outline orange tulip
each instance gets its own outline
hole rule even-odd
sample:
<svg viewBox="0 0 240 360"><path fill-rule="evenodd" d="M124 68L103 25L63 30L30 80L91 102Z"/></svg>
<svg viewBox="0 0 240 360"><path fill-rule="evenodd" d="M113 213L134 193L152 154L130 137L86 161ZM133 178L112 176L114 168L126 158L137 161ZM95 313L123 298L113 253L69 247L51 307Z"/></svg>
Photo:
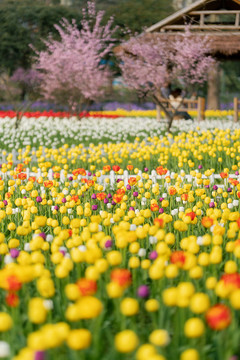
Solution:
<svg viewBox="0 0 240 360"><path fill-rule="evenodd" d="M135 185L137 183L137 179L134 177L130 177L128 180L128 184L131 186Z"/></svg>
<svg viewBox="0 0 240 360"><path fill-rule="evenodd" d="M105 172L109 172L111 170L111 166L109 165L105 165L107 166L103 166L103 169Z"/></svg>
<svg viewBox="0 0 240 360"><path fill-rule="evenodd" d="M84 278L82 278L78 280L77 283L76 283L79 289L82 296L90 296L96 293L97 289L97 284L95 280L88 279Z"/></svg>
<svg viewBox="0 0 240 360"><path fill-rule="evenodd" d="M214 330L222 330L226 328L230 325L231 321L231 314L230 310L226 305L222 304L216 304L216 305L212 307L207 311L206 316L206 321L209 327Z"/></svg>
<svg viewBox="0 0 240 360"><path fill-rule="evenodd" d="M111 279L113 282L117 282L120 286L126 288L131 285L132 281L132 278L131 273L129 270L125 269L114 269L111 273Z"/></svg>
<svg viewBox="0 0 240 360"><path fill-rule="evenodd" d="M204 227L206 228L210 228L213 224L213 222L214 222L212 218L206 216L204 217L203 217L201 222Z"/></svg>

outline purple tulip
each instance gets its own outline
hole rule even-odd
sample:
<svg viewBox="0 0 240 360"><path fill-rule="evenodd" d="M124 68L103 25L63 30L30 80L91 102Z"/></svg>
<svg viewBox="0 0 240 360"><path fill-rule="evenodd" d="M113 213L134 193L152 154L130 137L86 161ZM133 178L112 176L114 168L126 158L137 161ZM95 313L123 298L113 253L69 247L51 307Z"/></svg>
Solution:
<svg viewBox="0 0 240 360"><path fill-rule="evenodd" d="M160 197L159 200L161 202L165 199L162 197Z"/></svg>
<svg viewBox="0 0 240 360"><path fill-rule="evenodd" d="M149 289L147 285L142 285L138 287L137 291L137 295L142 298L147 298L149 295Z"/></svg>
<svg viewBox="0 0 240 360"><path fill-rule="evenodd" d="M204 187L208 189L209 187L209 185L204 185L206 186Z"/></svg>
<svg viewBox="0 0 240 360"><path fill-rule="evenodd" d="M117 182L118 183L122 181L121 179L117 179L116 183Z"/></svg>
<svg viewBox="0 0 240 360"><path fill-rule="evenodd" d="M10 249L10 254L12 258L17 258L19 255L20 251L14 248Z"/></svg>
<svg viewBox="0 0 240 360"><path fill-rule="evenodd" d="M111 203L113 206L116 205L116 204L113 200Z"/></svg>
<svg viewBox="0 0 240 360"><path fill-rule="evenodd" d="M227 192L232 192L232 188L230 186L227 190Z"/></svg>
<svg viewBox="0 0 240 360"><path fill-rule="evenodd" d="M95 193L93 193L91 197L91 199L96 199L97 198Z"/></svg>
<svg viewBox="0 0 240 360"><path fill-rule="evenodd" d="M213 190L217 190L218 188L218 186L217 185L213 185Z"/></svg>
<svg viewBox="0 0 240 360"><path fill-rule="evenodd" d="M46 238L46 234L43 232L37 235L41 237L45 240Z"/></svg>
<svg viewBox="0 0 240 360"><path fill-rule="evenodd" d="M146 166L144 169L144 172L148 172L149 170Z"/></svg>
<svg viewBox="0 0 240 360"><path fill-rule="evenodd" d="M37 196L36 199L37 202L40 203L42 202L42 197L41 196Z"/></svg>
<svg viewBox="0 0 240 360"><path fill-rule="evenodd" d="M107 198L104 199L104 204L107 204L109 202Z"/></svg>
<svg viewBox="0 0 240 360"><path fill-rule="evenodd" d="M46 352L44 351L36 351L34 356L34 360L46 360Z"/></svg>
<svg viewBox="0 0 240 360"><path fill-rule="evenodd" d="M113 241L111 240L107 240L105 243L105 248L111 248L113 244Z"/></svg>
<svg viewBox="0 0 240 360"><path fill-rule="evenodd" d="M112 197L111 193L110 192L107 196L107 198L111 199Z"/></svg>
<svg viewBox="0 0 240 360"><path fill-rule="evenodd" d="M88 172L87 175L90 176L93 174L90 172Z"/></svg>
<svg viewBox="0 0 240 360"><path fill-rule="evenodd" d="M62 201L62 203L66 203L67 202L66 198L63 198Z"/></svg>
<svg viewBox="0 0 240 360"><path fill-rule="evenodd" d="M72 181L73 179L73 177L71 175L68 179L70 180L68 181Z"/></svg>
<svg viewBox="0 0 240 360"><path fill-rule="evenodd" d="M131 187L128 183L126 187L127 190L131 190Z"/></svg>
<svg viewBox="0 0 240 360"><path fill-rule="evenodd" d="M155 260L158 256L157 250L156 252L155 250L153 251L149 254L149 259L151 260Z"/></svg>
<svg viewBox="0 0 240 360"><path fill-rule="evenodd" d="M214 208L215 207L215 203L214 202L210 202L209 205L210 208Z"/></svg>
<svg viewBox="0 0 240 360"><path fill-rule="evenodd" d="M95 211L98 209L98 205L94 204L96 205L92 205L92 210Z"/></svg>
<svg viewBox="0 0 240 360"><path fill-rule="evenodd" d="M204 166L200 165L199 164L198 169L202 169L203 167Z"/></svg>
<svg viewBox="0 0 240 360"><path fill-rule="evenodd" d="M8 205L8 201L7 200L3 200L4 205L7 206Z"/></svg>
<svg viewBox="0 0 240 360"><path fill-rule="evenodd" d="M159 211L160 214L164 213L164 209L162 208L160 208Z"/></svg>
<svg viewBox="0 0 240 360"><path fill-rule="evenodd" d="M235 175L238 176L239 174L238 170L237 172L236 170Z"/></svg>
<svg viewBox="0 0 240 360"><path fill-rule="evenodd" d="M130 206L132 207L129 207L129 211L135 211L134 207Z"/></svg>
<svg viewBox="0 0 240 360"><path fill-rule="evenodd" d="M133 191L133 196L136 197L138 196L138 192L136 190L134 193Z"/></svg>
<svg viewBox="0 0 240 360"><path fill-rule="evenodd" d="M58 205L56 205L55 207L54 205L54 210L58 211L59 209Z"/></svg>

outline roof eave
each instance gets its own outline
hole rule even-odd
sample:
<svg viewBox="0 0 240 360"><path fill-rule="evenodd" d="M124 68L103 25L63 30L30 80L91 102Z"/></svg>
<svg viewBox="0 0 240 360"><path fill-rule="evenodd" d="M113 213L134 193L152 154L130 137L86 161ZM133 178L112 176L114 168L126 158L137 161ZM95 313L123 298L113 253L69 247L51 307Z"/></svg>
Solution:
<svg viewBox="0 0 240 360"><path fill-rule="evenodd" d="M182 17L185 14L196 9L200 6L207 2L209 0L197 0L192 4L178 11L164 19L157 23L146 29L145 32L153 32L167 25L173 21L177 20L177 19Z"/></svg>

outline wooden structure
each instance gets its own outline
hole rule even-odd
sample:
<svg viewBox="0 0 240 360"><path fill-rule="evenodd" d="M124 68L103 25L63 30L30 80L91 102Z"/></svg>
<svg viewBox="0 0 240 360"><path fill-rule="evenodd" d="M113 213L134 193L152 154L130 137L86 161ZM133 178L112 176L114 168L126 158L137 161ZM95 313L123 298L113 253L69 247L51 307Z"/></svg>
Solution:
<svg viewBox="0 0 240 360"><path fill-rule="evenodd" d="M199 97L195 100L189 99L184 99L181 104L179 108L177 108L178 113L179 112L188 112L192 110L197 110L197 117L198 121L206 120L205 119L205 98L201 97ZM161 98L158 99L162 101L160 102L165 106L168 111L172 111L174 107L172 107L169 99ZM161 120L161 110L159 106L157 106L157 120Z"/></svg>
<svg viewBox="0 0 240 360"><path fill-rule="evenodd" d="M238 114L240 110L240 99L239 101L237 97L235 97L234 100L233 104L234 110L234 122L237 122L238 120Z"/></svg>
<svg viewBox="0 0 240 360"><path fill-rule="evenodd" d="M192 36L198 41L198 37L208 36L211 53L218 61L230 60L240 60L240 0L197 0L192 4L178 11L166 18L148 28L142 36L144 38L150 39L160 38L166 42L175 38L180 33L184 31L186 24L191 24ZM209 70L208 95L208 108L213 109L218 108L219 80L219 66Z"/></svg>
<svg viewBox="0 0 240 360"><path fill-rule="evenodd" d="M196 37L206 35L208 35L210 43L210 47L214 55L221 55L226 56L236 54L240 55L240 45L239 41L240 37L240 0L197 0L192 4L185 8L169 16L165 19L157 23L146 29L146 33L156 34L157 32L161 37L164 34L163 38L170 38L180 31L184 31L186 24L191 24L191 29Z"/></svg>

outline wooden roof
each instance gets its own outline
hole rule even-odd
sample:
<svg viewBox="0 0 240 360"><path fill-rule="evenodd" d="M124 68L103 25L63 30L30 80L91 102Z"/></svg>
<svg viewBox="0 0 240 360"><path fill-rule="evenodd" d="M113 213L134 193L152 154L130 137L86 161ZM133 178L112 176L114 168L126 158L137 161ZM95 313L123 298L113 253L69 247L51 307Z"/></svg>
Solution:
<svg viewBox="0 0 240 360"><path fill-rule="evenodd" d="M219 24L212 25L216 30L224 25L226 30L233 30L233 26L238 30L240 30L239 16L240 10L240 0L197 0L192 4L178 11L157 23L146 29L146 32L150 32L174 30L174 26L183 25L187 22L192 22L192 27L193 29L195 24L202 25L201 30L207 29L207 23L201 22L204 18L214 15L220 16L229 15L236 16L234 25L228 23L225 25L223 21L219 20ZM225 27L228 25L229 29ZM180 30L178 27L176 30ZM208 24L209 27L212 26Z"/></svg>
<svg viewBox="0 0 240 360"><path fill-rule="evenodd" d="M217 32L213 34L208 32L192 32L192 37L196 38L196 41L198 41L198 37L207 36L209 41L209 47L211 54L219 60L225 60L230 57L234 60L239 60L240 56L240 33L235 34L233 33L223 33ZM138 41L144 41L147 39L153 43L159 38L166 43L167 47L168 42L173 40L178 37L179 33L177 32L171 32L165 33L167 32L160 33L154 32L156 33L147 33L138 38ZM127 42L124 47L127 52Z"/></svg>
<svg viewBox="0 0 240 360"><path fill-rule="evenodd" d="M143 39L146 37L150 39L151 38L161 37L161 39L165 40L174 38L178 33L184 31L186 24L191 24L192 36L196 37L196 42L198 36L208 36L211 45L210 46L212 54L219 58L227 56L235 57L239 59L240 57L240 0L196 0L194 3L178 11L146 29L145 33L141 35Z"/></svg>

